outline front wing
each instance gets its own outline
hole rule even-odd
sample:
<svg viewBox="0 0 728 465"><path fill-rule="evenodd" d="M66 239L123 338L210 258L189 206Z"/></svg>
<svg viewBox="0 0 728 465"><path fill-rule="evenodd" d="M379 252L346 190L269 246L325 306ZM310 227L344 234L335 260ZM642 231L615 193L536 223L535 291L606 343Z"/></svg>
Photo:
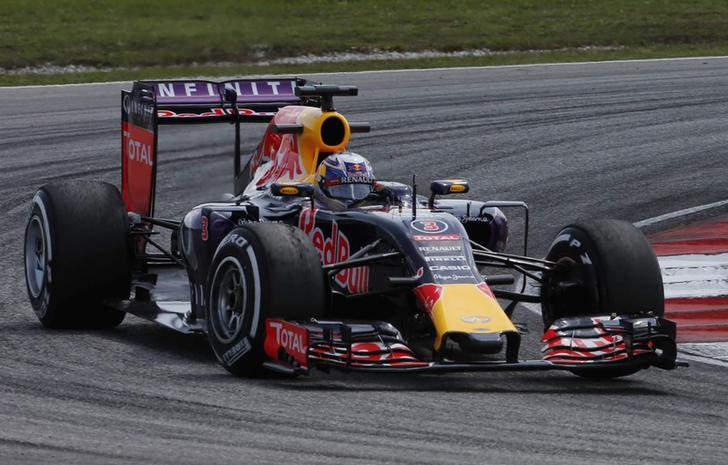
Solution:
<svg viewBox="0 0 728 465"><path fill-rule="evenodd" d="M642 368L653 366L665 369L672 369L685 363L676 362L675 323L660 317L629 316L573 317L558 319L542 336L543 360L500 361L496 360L459 362L445 359L438 361L425 361L418 358L395 327L385 322L352 322L332 321L294 322L277 319L267 319L264 349L267 359L265 366L271 370L291 374L306 374L311 368L374 372L446 372L497 371L578 370L582 373L592 370Z"/></svg>

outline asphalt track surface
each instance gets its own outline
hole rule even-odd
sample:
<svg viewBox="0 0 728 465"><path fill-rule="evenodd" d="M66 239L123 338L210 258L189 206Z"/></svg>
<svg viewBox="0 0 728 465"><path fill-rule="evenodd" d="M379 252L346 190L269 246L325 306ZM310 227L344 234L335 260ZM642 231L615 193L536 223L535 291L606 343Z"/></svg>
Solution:
<svg viewBox="0 0 728 465"><path fill-rule="evenodd" d="M231 463L570 464L635 463L728 464L728 369L694 362L690 368L667 372L654 368L618 381L588 381L562 372L399 376L378 376L317 373L304 379L235 379L218 366L204 338L183 336L131 316L112 332L50 331L41 328L28 304L21 265L23 231L33 191L44 183L74 179L119 180L119 84L0 90L0 274L0 463L96 463L223 464ZM727 198L728 59L693 60L495 68L318 76L322 81L360 86L359 98L339 98L338 107L353 120L370 120L373 132L355 137L350 147L373 160L378 177L406 181L414 170L422 186L435 177L467 177L473 182L473 198L526 200L533 210L531 252L541 256L560 227L577 218L615 217L634 221ZM216 198L230 186L232 135L231 127L162 128L158 213L178 217L193 203ZM535 357L541 326L536 316L521 308L515 318L531 327L522 355ZM263 126L245 128L244 150L253 150Z"/></svg>

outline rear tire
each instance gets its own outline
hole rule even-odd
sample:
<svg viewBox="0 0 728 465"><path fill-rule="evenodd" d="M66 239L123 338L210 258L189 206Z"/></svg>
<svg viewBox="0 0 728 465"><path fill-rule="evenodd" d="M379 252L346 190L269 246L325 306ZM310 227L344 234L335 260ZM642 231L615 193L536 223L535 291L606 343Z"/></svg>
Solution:
<svg viewBox="0 0 728 465"><path fill-rule="evenodd" d="M128 219L122 199L115 185L99 182L70 182L42 186L33 198L31 213L25 232L24 260L27 292L32 306L43 326L50 328L71 328L75 327L112 328L121 323L126 313L107 307L106 300L128 298L130 285L130 261L128 243Z"/></svg>
<svg viewBox="0 0 728 465"><path fill-rule="evenodd" d="M208 335L213 351L222 365L233 374L249 376L261 373L264 359L263 344L265 337L265 320L269 318L279 318L291 320L306 320L323 316L326 304L326 293L325 282L320 260L308 237L299 229L281 223L251 223L235 229L228 234L218 247L209 270L207 317Z"/></svg>
<svg viewBox="0 0 728 465"><path fill-rule="evenodd" d="M550 247L546 259L557 262L558 266L551 272L544 274L544 281L541 292L543 298L542 311L545 329L559 318L574 316L609 315L613 313L664 316L664 299L662 278L659 264L652 248L643 234L629 222L614 220L598 220L587 223L577 223L566 227L556 237ZM630 375L640 368L606 368L602 370L572 370L577 375L594 378L608 378Z"/></svg>

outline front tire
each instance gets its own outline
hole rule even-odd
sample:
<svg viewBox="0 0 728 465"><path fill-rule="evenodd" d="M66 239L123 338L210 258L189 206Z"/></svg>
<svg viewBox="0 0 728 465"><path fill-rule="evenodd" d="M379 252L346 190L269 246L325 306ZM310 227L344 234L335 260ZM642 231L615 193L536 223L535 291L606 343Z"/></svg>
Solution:
<svg viewBox="0 0 728 465"><path fill-rule="evenodd" d="M26 227L24 245L24 257L26 285L30 302L40 322L47 328L89 327L96 328L113 328L122 322L125 313L105 306L105 300L128 298L130 283L130 261L128 245L128 221L124 204L116 187L108 183L94 182L71 182L59 184L52 184L41 187L33 198L30 218Z"/></svg>
<svg viewBox="0 0 728 465"><path fill-rule="evenodd" d="M300 230L291 226L277 223L251 223L235 229L228 234L218 247L211 265L208 280L208 295L207 315L208 335L213 351L222 365L233 374L250 376L260 373L264 359L263 346L265 335L265 320L269 318L280 318L292 320L304 320L321 317L324 313L326 304L325 282L320 260L308 237Z"/></svg>
<svg viewBox="0 0 728 465"><path fill-rule="evenodd" d="M554 270L544 274L544 281L541 291L543 299L542 313L546 329L556 320L563 317L620 314L664 316L664 297L661 270L653 250L644 235L629 222L614 220L598 220L587 223L577 223L566 227L556 237L550 247L546 259L558 263ZM577 374L584 377L611 378L635 373L639 368L605 368L600 370L572 370Z"/></svg>

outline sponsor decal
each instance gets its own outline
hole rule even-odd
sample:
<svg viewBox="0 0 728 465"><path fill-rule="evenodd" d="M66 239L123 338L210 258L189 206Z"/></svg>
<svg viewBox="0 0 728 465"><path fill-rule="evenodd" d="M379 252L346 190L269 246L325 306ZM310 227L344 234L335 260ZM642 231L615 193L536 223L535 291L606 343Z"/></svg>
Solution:
<svg viewBox="0 0 728 465"><path fill-rule="evenodd" d="M429 265L430 270L435 271L466 271L471 270L470 266L466 264L461 265Z"/></svg>
<svg viewBox="0 0 728 465"><path fill-rule="evenodd" d="M136 126L150 130L153 128L153 105L138 98L133 97L134 94L124 93L122 100L123 119Z"/></svg>
<svg viewBox="0 0 728 465"><path fill-rule="evenodd" d="M491 321L491 318L487 316L483 315L468 315L466 316L462 316L461 315L460 320L466 323L472 324L479 323L487 323Z"/></svg>
<svg viewBox="0 0 728 465"><path fill-rule="evenodd" d="M209 236L208 231L208 219L206 216L202 216L201 219L201 237L202 241L207 241Z"/></svg>
<svg viewBox="0 0 728 465"><path fill-rule="evenodd" d="M433 274L433 278L442 281L453 281L470 280L470 281L474 280L473 275L469 274L465 275L457 274Z"/></svg>
<svg viewBox="0 0 728 465"><path fill-rule="evenodd" d="M262 142L253 156L250 163L250 176L254 175L256 170L264 163L268 162L273 158L274 158L281 144L283 134L274 133L268 130L265 134Z"/></svg>
<svg viewBox="0 0 728 465"><path fill-rule="evenodd" d="M336 179L326 179L326 186L342 184L370 184L374 182L374 180L368 172L365 164L361 163L354 163L344 162L345 167L344 171L340 177Z"/></svg>
<svg viewBox="0 0 728 465"><path fill-rule="evenodd" d="M449 225L445 222L441 220L429 219L425 219L423 220L413 220L410 224L413 229L419 232L430 234L437 234L442 233L448 230Z"/></svg>
<svg viewBox="0 0 728 465"><path fill-rule="evenodd" d="M336 180L330 180L331 182L327 182L327 185L350 184L370 184L374 181L371 177L359 175L358 176L343 176L338 179L338 183Z"/></svg>
<svg viewBox="0 0 728 465"><path fill-rule="evenodd" d="M567 242L569 247L580 249L582 246L581 242L578 239L574 238L569 234L562 234L554 239L551 245L552 249L557 243L563 242ZM592 261L586 251L580 255L581 262L584 264L592 264Z"/></svg>
<svg viewBox="0 0 728 465"><path fill-rule="evenodd" d="M267 356L274 360L279 360L280 349L282 349L303 367L307 367L308 331L304 328L295 324L281 320L269 320L266 320L266 336L264 344L264 350Z"/></svg>
<svg viewBox="0 0 728 465"><path fill-rule="evenodd" d="M278 112L266 131L262 142L253 156L250 165L250 174L254 175L263 165L270 164L260 179L256 182L256 186L265 185L287 176L288 180L295 180L303 174L298 149L298 136L294 134L276 134L270 130L271 125L278 124L296 123L299 115L309 107L286 107Z"/></svg>
<svg viewBox="0 0 728 465"><path fill-rule="evenodd" d="M158 103L176 103L180 101L202 102L220 99L223 92L221 88L232 89L238 94L238 100L268 100L272 97L294 97L295 80L263 80L238 80L219 83L204 81L180 81L155 83L154 88Z"/></svg>
<svg viewBox="0 0 728 465"><path fill-rule="evenodd" d="M465 255L437 255L435 256L426 256L425 259L428 262L449 262L466 261Z"/></svg>
<svg viewBox="0 0 728 465"><path fill-rule="evenodd" d="M153 165L153 133L142 128L128 124L123 130L123 138L125 151L129 160L152 167Z"/></svg>
<svg viewBox="0 0 728 465"><path fill-rule="evenodd" d="M442 296L443 292L443 288L441 285L428 283L429 284L422 284L414 289L415 294L427 313L431 314L436 303Z"/></svg>
<svg viewBox="0 0 728 465"><path fill-rule="evenodd" d="M366 171L365 169L365 165L361 163L354 163L344 162L344 164L348 172L353 172Z"/></svg>
<svg viewBox="0 0 728 465"><path fill-rule="evenodd" d="M222 246L228 243L232 243L241 248L248 246L248 241L243 237L236 233L226 236L221 242L219 246Z"/></svg>
<svg viewBox="0 0 728 465"><path fill-rule="evenodd" d="M247 338L243 338L234 345L224 353L221 357L222 361L227 365L232 365L251 349L251 346Z"/></svg>
<svg viewBox="0 0 728 465"><path fill-rule="evenodd" d="M485 217L461 217L460 219L461 223L488 223L492 221L493 221L493 217L492 217L488 215Z"/></svg>
<svg viewBox="0 0 728 465"><path fill-rule="evenodd" d="M178 113L174 111L165 109L156 110L159 118L177 118L181 119L188 118L213 118L226 116L232 114L232 109L224 109L219 107L217 108L212 108L208 111L196 113L192 112ZM252 109L244 108L238 108L238 114L242 116L272 116L276 114L273 112L259 112Z"/></svg>
<svg viewBox="0 0 728 465"><path fill-rule="evenodd" d="M294 95L295 82L292 80L283 81L275 80L270 80L266 81L241 81L228 83L224 84L226 88L233 88L241 96L263 96L270 95L274 96L287 95Z"/></svg>
<svg viewBox="0 0 728 465"><path fill-rule="evenodd" d="M262 80L260 81L242 81L228 82L224 84L224 88L229 88L235 90L239 97L268 96L279 96L283 95L290 96L294 95L295 82L291 80L282 81L278 80Z"/></svg>
<svg viewBox="0 0 728 465"><path fill-rule="evenodd" d="M156 95L162 100L166 97L208 97L219 97L219 91L218 86L211 82L170 82L168 83L158 83L156 89Z"/></svg>
<svg viewBox="0 0 728 465"><path fill-rule="evenodd" d="M411 236L413 240L420 242L441 241L453 241L460 240L460 234L454 234L438 235L432 234L434 235L415 235Z"/></svg>
<svg viewBox="0 0 728 465"><path fill-rule="evenodd" d="M294 196L299 194L299 190L297 187L293 186L284 186L279 189L279 192L283 195L290 196Z"/></svg>
<svg viewBox="0 0 728 465"><path fill-rule="evenodd" d="M440 252L462 252L462 245L453 245L451 246L419 246L418 249L419 251L427 253Z"/></svg>
<svg viewBox="0 0 728 465"><path fill-rule="evenodd" d="M346 235L340 231L336 221L332 221L328 235L324 234L322 228L315 226L316 211L306 207L302 212L299 218L299 228L309 236L323 264L328 265L345 261L351 256L350 243ZM347 268L340 271L335 275L334 280L337 284L352 294L368 292L369 286L369 266L360 266L359 267Z"/></svg>
<svg viewBox="0 0 728 465"><path fill-rule="evenodd" d="M295 180L303 174L298 151L298 141L296 136L292 134L284 134L281 139L281 142L277 153L271 159L270 166L262 177L256 183L257 186L267 185L279 179Z"/></svg>
<svg viewBox="0 0 728 465"><path fill-rule="evenodd" d="M154 132L135 125L125 120L122 124L122 196L128 210L143 215L149 215L151 211L154 167Z"/></svg>

